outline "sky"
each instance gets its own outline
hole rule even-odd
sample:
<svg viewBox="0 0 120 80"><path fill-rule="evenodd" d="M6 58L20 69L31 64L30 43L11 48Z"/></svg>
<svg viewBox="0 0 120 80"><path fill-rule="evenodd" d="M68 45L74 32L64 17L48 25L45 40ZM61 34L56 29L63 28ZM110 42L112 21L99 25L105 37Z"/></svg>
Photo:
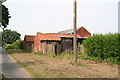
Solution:
<svg viewBox="0 0 120 80"><path fill-rule="evenodd" d="M6 0L8 1L4 2L4 5L9 8L9 11L11 16L9 24L7 28L8 29L14 30L18 32L22 35L21 37L23 40L25 34L26 35L36 35L37 32L46 33L56 33L60 31L73 28L73 0ZM103 34L111 32L112 33L118 32L118 1L120 1L120 0L77 0L77 27L81 27L82 26L86 28L90 33L94 34L99 33L103 33Z"/></svg>

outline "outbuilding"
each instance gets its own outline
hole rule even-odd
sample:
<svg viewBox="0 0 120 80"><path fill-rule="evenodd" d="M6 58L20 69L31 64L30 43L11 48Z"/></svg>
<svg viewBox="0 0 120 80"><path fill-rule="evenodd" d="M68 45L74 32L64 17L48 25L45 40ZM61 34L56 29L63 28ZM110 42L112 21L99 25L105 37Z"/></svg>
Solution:
<svg viewBox="0 0 120 80"><path fill-rule="evenodd" d="M26 51L32 51L34 46L34 40L35 36L31 35L25 35L23 45L23 49Z"/></svg>

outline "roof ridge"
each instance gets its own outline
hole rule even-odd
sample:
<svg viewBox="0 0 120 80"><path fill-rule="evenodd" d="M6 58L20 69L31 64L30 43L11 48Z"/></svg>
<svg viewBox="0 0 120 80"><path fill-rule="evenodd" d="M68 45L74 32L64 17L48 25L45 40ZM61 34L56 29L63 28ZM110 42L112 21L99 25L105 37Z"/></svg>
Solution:
<svg viewBox="0 0 120 80"><path fill-rule="evenodd" d="M27 36L36 36L34 35L24 35Z"/></svg>

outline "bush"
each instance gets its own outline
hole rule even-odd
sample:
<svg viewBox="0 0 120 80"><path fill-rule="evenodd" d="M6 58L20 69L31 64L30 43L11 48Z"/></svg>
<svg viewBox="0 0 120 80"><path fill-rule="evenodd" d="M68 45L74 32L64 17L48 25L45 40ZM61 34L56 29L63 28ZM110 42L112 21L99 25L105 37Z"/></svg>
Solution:
<svg viewBox="0 0 120 80"><path fill-rule="evenodd" d="M14 49L14 47L10 44L9 46L8 44L5 48L6 50L9 49Z"/></svg>
<svg viewBox="0 0 120 80"><path fill-rule="evenodd" d="M17 40L11 45L15 48L13 49L23 49L23 41L21 40Z"/></svg>
<svg viewBox="0 0 120 80"><path fill-rule="evenodd" d="M83 43L85 54L86 52L88 56L97 57L103 60L109 58L110 59L111 57L112 61L114 58L114 60L119 59L120 54L119 53L119 45L118 41L120 40L118 37L120 36L120 34L114 33L116 34L108 33L110 34L101 35L103 34L98 34L94 35L83 41Z"/></svg>
<svg viewBox="0 0 120 80"><path fill-rule="evenodd" d="M23 41L21 40L17 40L12 44L6 45L5 49L23 49Z"/></svg>

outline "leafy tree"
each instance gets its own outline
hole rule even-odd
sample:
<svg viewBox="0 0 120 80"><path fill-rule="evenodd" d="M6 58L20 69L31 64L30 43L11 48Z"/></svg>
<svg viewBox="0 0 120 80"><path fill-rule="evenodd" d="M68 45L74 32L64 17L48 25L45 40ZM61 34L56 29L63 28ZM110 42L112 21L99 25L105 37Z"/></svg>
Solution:
<svg viewBox="0 0 120 80"><path fill-rule="evenodd" d="M0 48L2 45L2 33L0 31Z"/></svg>
<svg viewBox="0 0 120 80"><path fill-rule="evenodd" d="M9 23L9 18L11 18L11 16L9 14L8 8L7 8L1 3L7 1L5 0L0 0L0 26L4 31L4 27L5 29Z"/></svg>
<svg viewBox="0 0 120 80"><path fill-rule="evenodd" d="M1 4L2 3L6 1L8 0L0 0Z"/></svg>
<svg viewBox="0 0 120 80"><path fill-rule="evenodd" d="M15 31L12 31L7 29L3 31L2 34L2 42L4 43L11 44L17 40L21 38L20 37L21 35Z"/></svg>

